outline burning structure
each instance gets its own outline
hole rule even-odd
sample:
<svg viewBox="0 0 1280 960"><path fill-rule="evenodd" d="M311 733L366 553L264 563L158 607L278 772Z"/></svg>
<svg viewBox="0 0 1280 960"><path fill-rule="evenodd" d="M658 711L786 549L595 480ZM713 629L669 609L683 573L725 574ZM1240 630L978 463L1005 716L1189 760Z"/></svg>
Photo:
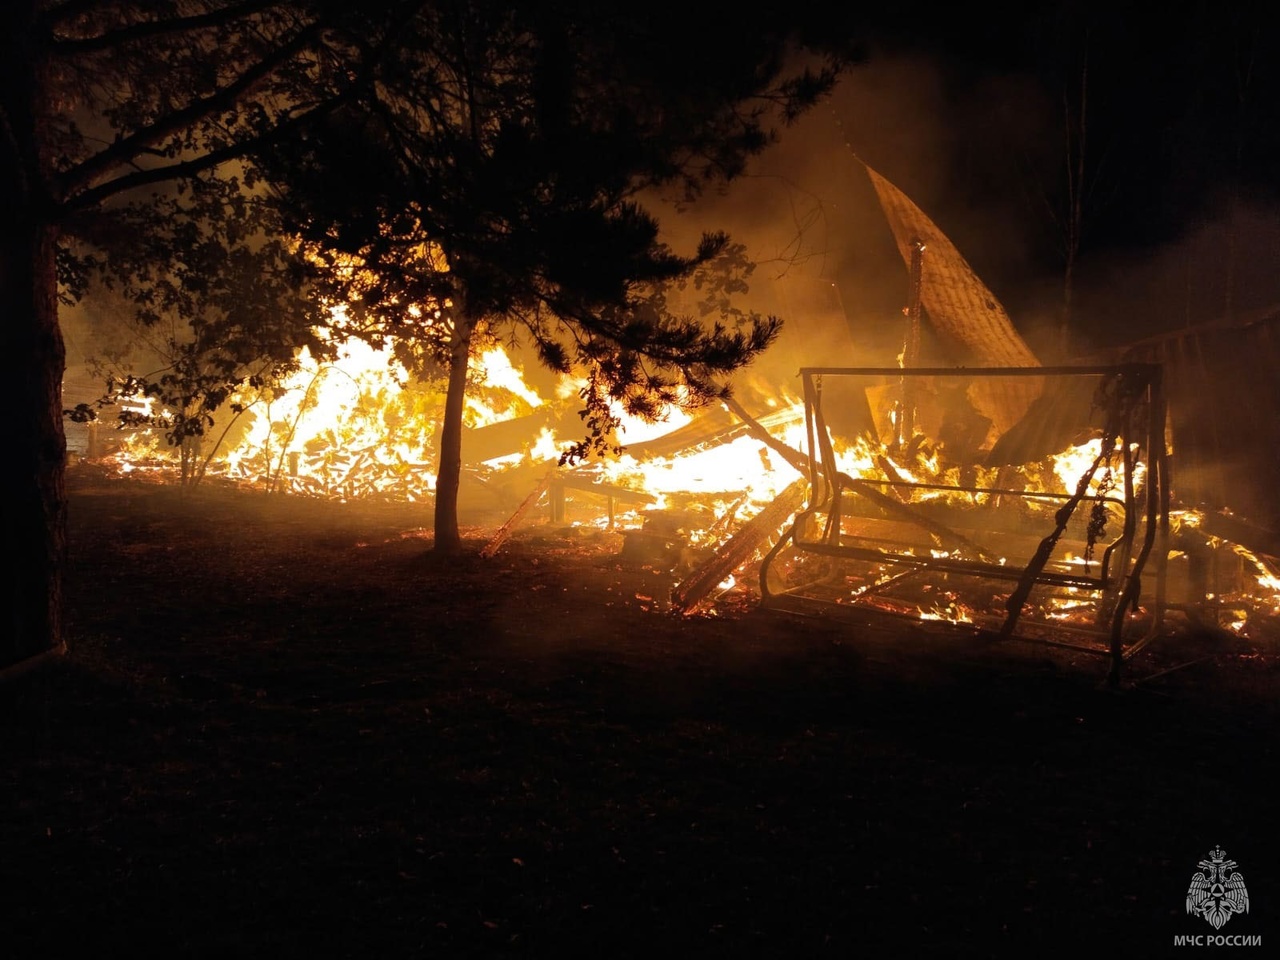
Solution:
<svg viewBox="0 0 1280 960"><path fill-rule="evenodd" d="M741 384L727 404L648 425L622 418L623 456L570 467L558 465L562 444L580 430L570 379L535 389L497 343L475 365L483 388L470 397L463 451L472 488L507 515L481 553L491 557L542 502L554 524L591 523L622 533L624 555L672 570L673 588L666 609L687 615L744 594L781 607L894 614L1099 652L1109 658L1112 677L1178 613L1204 630L1245 633L1280 611L1274 540L1228 515L1219 438L1197 426L1183 376L1189 355L1208 365L1205 341L1187 335L1152 341L1104 364L1042 367L998 302L943 233L892 182L866 168L910 277L901 353L895 365L856 368L829 361L855 357L838 299L829 285L777 285L790 330L773 350L775 365L799 371L799 386ZM198 455L199 470L300 494L431 499L434 393L404 388L384 354L352 348L345 366L303 363L291 387L239 399L236 414ZM122 469L144 469L150 449L133 444L118 456ZM926 331L954 366L924 363ZM1188 480L1185 489L1172 475L1175 462ZM1251 502L1251 516L1275 520Z"/></svg>
<svg viewBox="0 0 1280 960"><path fill-rule="evenodd" d="M773 600L802 596L839 604L866 604L893 612L969 623L1001 617L1000 634L1011 636L1026 613L1039 612L1041 637L1044 624L1106 638L1115 671L1125 654L1125 619L1137 609L1144 569L1157 541L1168 533L1168 501L1162 481L1167 474L1159 367L1134 365L1129 367L1073 368L870 369L818 368L804 370L811 495L808 504L765 558L761 579L763 596ZM1059 483L1047 482L1031 473L1027 453L1004 443L1017 429L1003 433L982 464L975 461L971 435L952 445L944 411L936 436L944 437L925 454L932 463L924 479L881 453L873 458L881 477L855 460L843 466L823 411L823 380L848 379L873 384L896 381L899 415L922 420L931 398L949 396L944 383L960 380L951 397L993 380L1033 378L1046 382L1086 380L1094 390L1091 405L1076 412L1077 435L1098 434L1075 447L1076 461L1050 460ZM921 464L927 433L917 433L886 448ZM1165 569L1157 553L1157 592L1163 590ZM905 588L909 594L905 604L894 597Z"/></svg>

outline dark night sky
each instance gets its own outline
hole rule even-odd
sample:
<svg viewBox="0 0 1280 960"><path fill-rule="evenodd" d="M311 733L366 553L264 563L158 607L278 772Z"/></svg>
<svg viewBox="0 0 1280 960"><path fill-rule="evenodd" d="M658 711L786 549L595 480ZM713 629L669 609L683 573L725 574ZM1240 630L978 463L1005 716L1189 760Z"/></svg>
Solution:
<svg viewBox="0 0 1280 960"><path fill-rule="evenodd" d="M1155 16L1148 6L1122 3L1105 5L1070 4L1028 5L1022 21L1005 11L986 17L973 13L982 7L954 5L882 30L882 51L933 55L957 101L972 96L994 77L1024 78L1058 108L1064 87L1078 85L1081 64L1088 56L1090 153L1105 166L1101 180L1112 200L1098 215L1097 232L1110 243L1144 245L1167 240L1202 209L1208 192L1238 173L1244 185L1276 193L1280 177L1274 158L1280 143L1280 120L1275 107L1280 81L1276 64L1277 44L1260 4L1182 3Z"/></svg>
<svg viewBox="0 0 1280 960"><path fill-rule="evenodd" d="M852 152L898 184L941 226L1003 302L1033 346L1045 345L1062 296L1060 234L1046 205L1064 183L1063 95L1078 92L1084 51L1088 52L1086 221L1077 274L1075 322L1082 348L1120 344L1163 330L1222 319L1228 309L1227 278L1232 276L1230 307L1237 319L1280 302L1280 55L1262 7L1249 4L1180 4L1176 15L1124 3L1031 5L1015 15L1001 5L896 6L862 22L869 58L851 72L830 101L800 120L727 196L706 199L704 224L726 226L765 260L784 250L802 227L804 260L787 273L835 281L859 339L870 343L903 301L906 279L900 260L884 251L887 236ZM855 9L833 17L833 29L846 29L866 12Z"/></svg>

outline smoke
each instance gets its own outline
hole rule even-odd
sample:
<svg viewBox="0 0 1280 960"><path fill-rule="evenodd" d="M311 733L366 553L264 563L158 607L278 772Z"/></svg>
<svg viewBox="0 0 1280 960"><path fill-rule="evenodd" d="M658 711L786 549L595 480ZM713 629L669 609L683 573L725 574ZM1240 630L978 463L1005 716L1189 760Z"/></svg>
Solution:
<svg viewBox="0 0 1280 960"><path fill-rule="evenodd" d="M1046 242L1029 210L1035 195L1030 185L1011 191L1019 170L1028 171L1044 162L1046 105L1033 83L1015 76L996 76L957 86L946 68L921 56L877 55L849 73L829 98L780 133L778 142L754 161L744 176L686 209L668 204L657 209L668 241L678 249L689 249L702 230L726 229L758 265L747 302L751 309L784 317L784 338L756 368L769 378L802 365L893 365L902 348L909 276L863 164L868 165L898 185L934 219L1002 300L1029 275Z"/></svg>
<svg viewBox="0 0 1280 960"><path fill-rule="evenodd" d="M1004 305L1019 331L1042 360L1055 361L1064 309L1064 197L1067 151L1061 103L1030 73L981 71L938 59L879 51L847 75L831 97L781 133L779 142L755 160L745 176L685 210L669 205L658 211L673 245L689 249L702 229L727 229L759 264L749 302L757 310L780 313L793 328L803 325L801 353L827 364L892 364L902 343L902 309L908 301L908 276L859 160L896 184L938 224ZM1266 195L1233 194L1223 186L1198 200L1178 193L1177 183L1150 185L1144 181L1164 174L1155 138L1101 129L1091 130L1096 192L1086 195L1083 241L1073 278L1070 320L1073 354L1079 356L1185 326L1242 317L1280 302L1280 202ZM830 284L848 335L822 338L780 290ZM1168 206L1158 211L1144 206L1162 198Z"/></svg>
<svg viewBox="0 0 1280 960"><path fill-rule="evenodd" d="M1210 197L1202 211L1177 239L1153 250L1113 250L1082 265L1078 317L1082 336L1099 347L1110 348L1169 331L1208 324L1244 322L1280 305L1280 201L1259 196L1244 200L1223 190Z"/></svg>

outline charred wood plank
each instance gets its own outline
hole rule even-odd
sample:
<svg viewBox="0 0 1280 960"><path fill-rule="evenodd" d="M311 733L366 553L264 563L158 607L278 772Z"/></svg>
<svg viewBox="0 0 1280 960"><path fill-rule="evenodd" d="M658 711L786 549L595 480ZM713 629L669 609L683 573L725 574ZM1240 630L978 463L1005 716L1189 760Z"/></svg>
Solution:
<svg viewBox="0 0 1280 960"><path fill-rule="evenodd" d="M736 569L749 559L758 546L782 528L803 503L807 488L807 480L801 478L792 483L758 514L746 523L716 550L715 554L678 584L672 591L672 611L682 614L691 613L711 591Z"/></svg>
<svg viewBox="0 0 1280 960"><path fill-rule="evenodd" d="M547 490L558 471L556 467L552 467L544 476L505 523L498 530L480 551L480 557L487 559L492 558L532 507L536 504Z"/></svg>

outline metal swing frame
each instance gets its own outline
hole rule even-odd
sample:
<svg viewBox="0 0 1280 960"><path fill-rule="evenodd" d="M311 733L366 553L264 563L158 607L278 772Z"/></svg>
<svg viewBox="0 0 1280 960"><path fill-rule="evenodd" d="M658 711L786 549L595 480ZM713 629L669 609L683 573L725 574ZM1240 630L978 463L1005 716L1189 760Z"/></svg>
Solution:
<svg viewBox="0 0 1280 960"><path fill-rule="evenodd" d="M800 371L804 391L810 494L806 505L764 559L760 574L762 598L773 606L808 600L874 610L883 609L883 594L902 582L933 575L944 581L993 581L1013 585L998 635L1103 653L1111 658L1110 680L1118 681L1123 663L1155 635L1164 603L1169 509L1168 458L1165 442L1165 405L1159 364L1132 364L1116 366L975 368L805 368ZM898 383L904 396L913 395L918 378L1034 377L1088 377L1123 385L1137 401L1116 432L1124 468L1122 489L1114 493L1088 493L1086 477L1075 494L853 477L840 471L822 407L823 378L850 378L870 384ZM1027 532L1004 533L1006 541L1037 545L1021 563L1001 555L1008 551L978 542L993 535L988 527L976 530L986 508L978 506L964 530L939 523L917 510L916 493L961 495L990 505L1021 501L1026 514L1047 506L1054 530L1037 541ZM1052 557L1078 506L1100 502L1123 517L1120 532L1103 545L1098 562L1083 568ZM1065 591L1094 607L1091 624L1035 623L1022 617L1030 593L1035 589ZM1153 626L1144 638L1127 643L1125 633L1129 613L1137 609L1144 571L1153 555L1156 582ZM812 580L777 589L779 556L789 545L802 557L824 559ZM845 571L860 564L864 582L850 589ZM1135 467L1141 460L1147 469L1140 491L1134 483ZM878 522L895 533L887 538L873 535ZM887 510L893 518L888 524L870 518ZM893 492L911 495L897 507Z"/></svg>

